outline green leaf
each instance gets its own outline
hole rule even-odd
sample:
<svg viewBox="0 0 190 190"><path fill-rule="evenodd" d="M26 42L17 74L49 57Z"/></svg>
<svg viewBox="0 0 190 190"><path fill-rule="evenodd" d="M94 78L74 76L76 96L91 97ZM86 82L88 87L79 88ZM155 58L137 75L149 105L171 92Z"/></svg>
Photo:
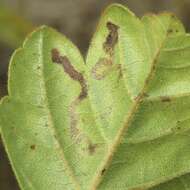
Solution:
<svg viewBox="0 0 190 190"><path fill-rule="evenodd" d="M1 42L11 47L16 48L21 45L27 34L33 30L34 28L34 27L30 22L18 15L16 13L9 9L4 7L5 6L0 6L0 42Z"/></svg>
<svg viewBox="0 0 190 190"><path fill-rule="evenodd" d="M170 181L166 183L164 183L158 186L152 188L149 190L182 190L180 189L184 190L188 190L190 187L190 175L188 174L183 176L182 176Z"/></svg>
<svg viewBox="0 0 190 190"><path fill-rule="evenodd" d="M136 190L152 188L156 190L184 190L189 188L190 158L189 124L190 102L190 69L190 35L185 33L184 27L174 15L167 13L156 15L146 15L140 20L126 8L120 5L114 4L106 9L91 43L85 62L77 48L63 36L52 29L47 27L42 27L30 35L25 42L23 48L16 51L12 58L9 73L9 96L3 99L0 109L0 123L2 130L3 140L13 168L22 189L30 190L37 189L44 190L49 189L66 190Z"/></svg>

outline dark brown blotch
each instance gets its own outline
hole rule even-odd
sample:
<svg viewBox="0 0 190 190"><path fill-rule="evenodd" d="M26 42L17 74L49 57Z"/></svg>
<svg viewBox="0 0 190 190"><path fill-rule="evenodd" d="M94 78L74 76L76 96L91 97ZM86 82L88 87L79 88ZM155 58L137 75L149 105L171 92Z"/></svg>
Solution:
<svg viewBox="0 0 190 190"><path fill-rule="evenodd" d="M99 80L100 80L104 79L107 74L111 71L112 65L112 60L110 59L104 58L100 58L93 68L92 68L91 72L94 79Z"/></svg>
<svg viewBox="0 0 190 190"><path fill-rule="evenodd" d="M106 171L105 167L101 172L102 177L105 173Z"/></svg>
<svg viewBox="0 0 190 190"><path fill-rule="evenodd" d="M169 34L173 33L173 30L172 29L168 29L167 32Z"/></svg>
<svg viewBox="0 0 190 190"><path fill-rule="evenodd" d="M53 48L55 49L52 49L51 53L52 57L52 61L55 63L62 64L62 62L60 54L58 50L59 49Z"/></svg>
<svg viewBox="0 0 190 190"><path fill-rule="evenodd" d="M161 101L165 103L165 102L168 103L166 102L171 102L171 98L167 96L164 96L160 97Z"/></svg>
<svg viewBox="0 0 190 190"><path fill-rule="evenodd" d="M105 52L110 54L111 55L113 54L113 50L115 46L118 41L118 31L119 27L116 25L110 22L107 22L107 25L106 25L109 31L109 33L107 37L106 36L106 40L103 44L103 48L105 51Z"/></svg>
<svg viewBox="0 0 190 190"><path fill-rule="evenodd" d="M174 33L178 33L180 31L177 29L168 29L167 31L168 35Z"/></svg>
<svg viewBox="0 0 190 190"><path fill-rule="evenodd" d="M88 147L88 151L90 155L93 155L96 151L98 145L96 144L91 143L93 142L89 142Z"/></svg>
<svg viewBox="0 0 190 190"><path fill-rule="evenodd" d="M36 145L34 144L30 146L31 151L32 150L35 150L36 149Z"/></svg>

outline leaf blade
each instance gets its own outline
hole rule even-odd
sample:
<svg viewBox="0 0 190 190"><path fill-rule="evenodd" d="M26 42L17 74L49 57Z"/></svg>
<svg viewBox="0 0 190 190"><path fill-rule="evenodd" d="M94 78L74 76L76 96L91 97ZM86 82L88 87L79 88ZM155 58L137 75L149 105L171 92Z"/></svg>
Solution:
<svg viewBox="0 0 190 190"><path fill-rule="evenodd" d="M22 188L27 189L85 189L122 189L149 188L189 172L190 168L188 148L190 143L188 134L189 128L189 97L177 95L180 90L175 82L175 76L181 75L178 70L174 74L169 68L165 73L165 77L171 76L172 80L165 78L165 84L177 90L174 95L174 90L167 94L162 90L163 86L159 65L165 65L168 59L168 54L164 54L165 48L184 47L178 40L172 42L165 39L178 38L185 33L183 26L176 18L169 14L145 16L141 21L132 14L128 9L118 5L112 5L105 12L100 23L99 28L94 37L85 64L77 48L70 42L52 29L44 27L33 33L25 43L23 49L17 51L11 62L9 84L9 97L4 100L0 109L1 114L0 119L4 140L8 154ZM182 79L188 82L188 76L185 75ZM186 88L183 92L187 93L190 89ZM126 25L126 20L131 29ZM156 39L155 32L159 35ZM144 47L143 52L139 51ZM188 48L188 43L184 46Z"/></svg>

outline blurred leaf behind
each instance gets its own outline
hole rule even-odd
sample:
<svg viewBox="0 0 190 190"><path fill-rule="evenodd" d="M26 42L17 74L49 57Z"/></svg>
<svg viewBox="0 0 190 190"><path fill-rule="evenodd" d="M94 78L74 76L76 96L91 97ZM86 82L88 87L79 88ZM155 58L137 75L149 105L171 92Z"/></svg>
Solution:
<svg viewBox="0 0 190 190"><path fill-rule="evenodd" d="M34 27L30 22L19 16L13 11L3 6L0 6L0 42L1 42L13 48L20 46L27 34L31 32L32 31Z"/></svg>

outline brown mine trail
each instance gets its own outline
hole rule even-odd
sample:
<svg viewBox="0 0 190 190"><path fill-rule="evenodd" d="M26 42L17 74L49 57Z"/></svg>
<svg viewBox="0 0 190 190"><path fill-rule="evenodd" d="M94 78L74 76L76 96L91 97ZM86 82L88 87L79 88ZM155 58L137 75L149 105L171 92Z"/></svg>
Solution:
<svg viewBox="0 0 190 190"><path fill-rule="evenodd" d="M93 68L92 67L91 73L93 78L97 80L101 80L105 78L106 74L110 73L109 72L112 68L112 60L107 58L100 58Z"/></svg>
<svg viewBox="0 0 190 190"><path fill-rule="evenodd" d="M69 107L70 120L70 124L71 136L73 138L77 137L79 133L79 129L77 127L78 119L78 115L76 112L76 108L79 104L80 102L86 98L88 94L87 90L87 86L86 81L81 73L76 70L70 62L67 56L61 56L59 51L55 48L51 50L52 61L55 63L62 65L64 70L66 74L68 74L70 78L79 83L81 87L81 91L78 97L72 101Z"/></svg>
<svg viewBox="0 0 190 190"><path fill-rule="evenodd" d="M165 102L171 102L171 98L167 96L163 96L159 98L162 100L160 101Z"/></svg>
<svg viewBox="0 0 190 190"><path fill-rule="evenodd" d="M103 48L107 54L108 52L112 57L113 51L113 50L115 46L118 41L118 31L119 27L116 25L110 22L107 22L107 26L106 24L108 31L109 29L109 33L107 37L105 42L103 44Z"/></svg>
<svg viewBox="0 0 190 190"><path fill-rule="evenodd" d="M119 27L116 25L110 22L108 22L107 21L106 26L109 32L104 43L103 44L103 50L109 55L109 59L108 57L101 57L92 69L91 72L93 78L97 80L101 80L105 78L105 76L109 73L114 69L119 69L120 73L119 74L119 79L122 75L121 70L121 65L114 67L113 66L113 60L114 48L118 41L118 31Z"/></svg>
<svg viewBox="0 0 190 190"><path fill-rule="evenodd" d="M93 144L93 143L89 141L88 146L88 151L90 155L93 155L96 151L97 147L98 149L98 144Z"/></svg>

